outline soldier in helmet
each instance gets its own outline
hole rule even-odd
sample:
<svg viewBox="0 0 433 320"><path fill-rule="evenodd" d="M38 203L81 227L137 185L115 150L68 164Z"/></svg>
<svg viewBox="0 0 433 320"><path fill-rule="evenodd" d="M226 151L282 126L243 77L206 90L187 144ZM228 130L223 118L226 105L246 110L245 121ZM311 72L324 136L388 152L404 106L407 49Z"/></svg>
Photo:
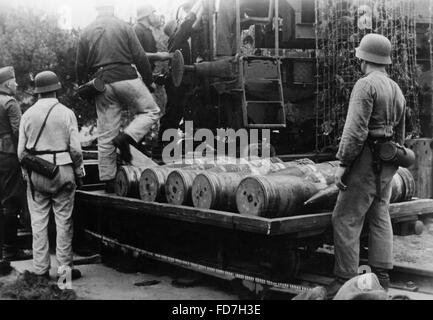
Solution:
<svg viewBox="0 0 433 320"><path fill-rule="evenodd" d="M354 85L349 104L347 117L337 156L341 163L336 175L336 183L340 191L332 219L334 231L335 261L334 273L337 278L328 288L329 296L335 295L343 283L358 274L359 262L360 236L365 219L369 224L369 236L368 255L369 265L385 289L390 285L388 272L393 266L393 235L389 211L391 191L391 181L398 168L395 164L379 162L375 146L378 143L392 140L403 145L405 136L405 113L406 103L401 89L387 74L386 67L391 64L391 43L386 37L376 34L368 34L362 40L356 51L356 57L361 61L361 70L365 75Z"/></svg>
<svg viewBox="0 0 433 320"><path fill-rule="evenodd" d="M38 101L24 113L20 126L18 149L18 156L21 161L27 153L59 166L58 174L51 179L33 171L25 170L28 183L27 196L32 223L33 241L33 261L36 274L45 277L49 277L50 261L48 238L48 226L50 210L54 212L57 233L56 244L56 254L61 274L68 266L72 272L72 279L78 279L81 275L80 271L72 268L72 241L73 233L72 214L76 187L80 187L84 176L83 159L79 137L76 117L72 111L58 101L56 92L62 87L56 74L50 71L45 71L36 75L34 93L38 95Z"/></svg>
<svg viewBox="0 0 433 320"><path fill-rule="evenodd" d="M160 18L156 13L156 9L150 4L145 4L137 9L137 22L134 26L134 30L145 52L156 53L157 51L157 43L152 31L152 28L156 27L160 22Z"/></svg>
<svg viewBox="0 0 433 320"><path fill-rule="evenodd" d="M98 130L101 135L98 139L99 165L100 180L106 183L106 190L114 193L114 181L117 170L117 160L116 147L120 152L121 158L127 163L131 161L130 145L138 144L160 118L160 110L149 90L154 87L151 66L145 53L132 27L125 22L114 16L114 5L108 1L103 1L95 7L98 15L95 21L85 28L81 34L77 50L76 70L78 83L82 84L95 78L102 79L105 83L106 90L95 97L98 120ZM127 108L136 118L120 133L122 108Z"/></svg>
<svg viewBox="0 0 433 320"><path fill-rule="evenodd" d="M21 117L21 111L17 101L13 98L16 93L17 85L13 67L8 67L0 68L0 173L0 219L4 220L3 226L3 230L0 230L0 237L3 235L4 242L2 250L3 255L0 259L13 260L21 260L21 258L30 258L16 247L18 220L18 216L23 206L23 200L22 195L25 189L18 159L16 155L17 151L18 134Z"/></svg>

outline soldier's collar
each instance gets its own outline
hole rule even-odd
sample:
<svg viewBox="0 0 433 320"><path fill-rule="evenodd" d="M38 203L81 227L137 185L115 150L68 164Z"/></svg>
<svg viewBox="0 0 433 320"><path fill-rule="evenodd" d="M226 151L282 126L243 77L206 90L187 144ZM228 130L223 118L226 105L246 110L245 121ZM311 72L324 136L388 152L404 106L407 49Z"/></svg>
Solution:
<svg viewBox="0 0 433 320"><path fill-rule="evenodd" d="M364 75L365 76L372 75L370 74L375 73L377 72L381 74L383 74L389 77L388 73L385 71L373 70L369 72Z"/></svg>

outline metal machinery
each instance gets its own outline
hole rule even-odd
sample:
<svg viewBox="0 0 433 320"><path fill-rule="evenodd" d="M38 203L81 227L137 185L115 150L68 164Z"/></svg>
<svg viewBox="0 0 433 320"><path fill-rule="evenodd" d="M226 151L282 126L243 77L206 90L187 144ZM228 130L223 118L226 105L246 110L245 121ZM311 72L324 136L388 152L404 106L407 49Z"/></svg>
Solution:
<svg viewBox="0 0 433 320"><path fill-rule="evenodd" d="M205 128L212 129L223 128L272 129L271 143L277 150L277 154L314 151L315 136L314 125L315 64L314 51L315 46L313 25L315 16L314 1L260 0L205 0L195 2L190 19L186 19L174 37L178 41L190 39L193 65L185 65L184 79L189 85L188 98L183 120L193 120L195 129ZM185 25L190 25L189 31L185 32Z"/></svg>
<svg viewBox="0 0 433 320"><path fill-rule="evenodd" d="M278 155L315 151L318 124L316 114L319 63L315 56L318 45L317 31L314 27L317 0L197 0L192 2L192 8L171 39L172 51L179 49L175 44L188 42L191 47L191 59L185 56L185 65L177 52L172 61L173 84L179 84L179 78L183 78L181 89L187 99L182 116L185 121L193 120L195 130L206 128L215 131L220 128L272 129L271 142ZM293 214L287 215L288 209L279 205L291 197L272 190L290 184L290 177L261 177L248 180L235 200L233 188L225 188L221 198L217 192L201 199L201 194L216 184L210 175L202 176L196 192L196 202L205 204L194 207L164 202L160 185L142 190L155 193L154 202L106 194L100 186L86 186L85 190L78 191L76 197L77 229L100 240L102 244L117 246L140 255L208 273L239 278L267 285L299 290L285 281L295 281L300 265L300 255L306 256L325 243L332 243L331 213L322 206L311 214L294 206ZM433 200L422 199L407 201L414 193L401 175L396 181L395 192L410 194L404 202L391 204L390 214L394 225L402 224L415 226L418 218L431 213ZM125 186L138 188L137 170L124 168ZM253 211L259 202L278 204L278 208L269 205L271 213L259 216ZM227 207L234 201L246 204L244 212L237 213ZM334 199L337 191L331 188L319 196ZM224 178L229 173L215 170L217 178ZM229 174L231 179L225 180L226 184L234 184L236 174ZM170 168L157 167L168 175Z"/></svg>

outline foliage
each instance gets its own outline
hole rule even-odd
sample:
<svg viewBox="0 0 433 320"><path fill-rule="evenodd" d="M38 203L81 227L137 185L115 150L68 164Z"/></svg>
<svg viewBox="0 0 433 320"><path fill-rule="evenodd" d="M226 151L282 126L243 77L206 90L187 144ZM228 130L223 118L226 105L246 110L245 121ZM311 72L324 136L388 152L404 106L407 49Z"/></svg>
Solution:
<svg viewBox="0 0 433 320"><path fill-rule="evenodd" d="M316 43L318 68L317 87L317 105L316 114L318 126L317 131L317 149L338 145L344 125L351 92L355 83L362 75L360 71L359 61L355 56L355 49L364 35L372 32L384 35L391 41L393 47L392 54L393 63L388 69L389 76L397 82L402 89L408 105L406 131L411 138L419 135L419 104L418 99L419 87L416 81L418 72L416 61L416 35L414 9L414 1L394 0L382 0L378 1L368 0L359 1L353 0L316 0Z"/></svg>
<svg viewBox="0 0 433 320"><path fill-rule="evenodd" d="M10 65L14 66L19 87L18 98L21 102L24 111L35 101L32 95L32 79L39 72L46 70L55 71L61 80L63 87L59 97L60 101L75 111L80 126L96 118L94 107L74 95L73 84L75 77L74 70L76 46L78 41L78 30L69 31L61 29L58 25L58 17L41 11L27 8L3 8L0 12L0 66Z"/></svg>

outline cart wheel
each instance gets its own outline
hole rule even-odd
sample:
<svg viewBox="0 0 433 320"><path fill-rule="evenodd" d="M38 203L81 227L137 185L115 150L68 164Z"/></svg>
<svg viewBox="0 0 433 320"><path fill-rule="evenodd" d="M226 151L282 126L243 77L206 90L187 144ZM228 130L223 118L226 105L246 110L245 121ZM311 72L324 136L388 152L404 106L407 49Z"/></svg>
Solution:
<svg viewBox="0 0 433 320"><path fill-rule="evenodd" d="M299 251L295 249L291 249L283 253L273 256L272 267L272 277L274 281L286 281L294 279L297 275L299 271L300 267L301 260Z"/></svg>
<svg viewBox="0 0 433 320"><path fill-rule="evenodd" d="M250 281L239 279L233 279L231 282L231 287L233 291L238 297L241 300L263 300L266 295L268 291L267 287L263 285L254 283Z"/></svg>

